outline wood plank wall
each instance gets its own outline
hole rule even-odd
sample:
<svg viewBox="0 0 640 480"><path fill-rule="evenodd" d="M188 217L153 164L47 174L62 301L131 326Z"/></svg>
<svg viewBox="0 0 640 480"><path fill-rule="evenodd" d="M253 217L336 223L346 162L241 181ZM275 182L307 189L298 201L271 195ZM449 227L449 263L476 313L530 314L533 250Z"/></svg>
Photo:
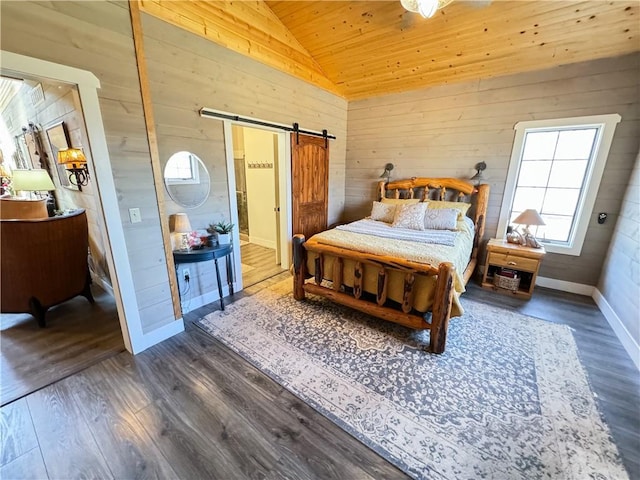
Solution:
<svg viewBox="0 0 640 480"><path fill-rule="evenodd" d="M474 173L473 166L480 161L486 161L491 193L487 221L486 238L495 236L514 135L513 126L520 121L614 113L619 113L623 119L617 128L581 257L547 254L540 273L541 276L583 284L596 285L638 149L640 134L640 121L638 81L640 54L636 54L564 66L535 72L430 88L358 101L349 102L346 174L345 220L353 220L369 213L375 194L375 183L387 162L394 162L393 179L415 176L443 176L468 177ZM597 212L609 212L610 218L604 225L597 225Z"/></svg>
<svg viewBox="0 0 640 480"><path fill-rule="evenodd" d="M598 288L606 300L615 312L637 345L640 345L640 323L637 316L640 311L640 153L639 153L630 180L604 265Z"/></svg>
<svg viewBox="0 0 640 480"><path fill-rule="evenodd" d="M194 229L204 229L210 223L230 218L225 152L222 121L202 118L197 114L200 108L207 107L286 124L299 123L301 128L316 130L326 129L338 138L331 143L329 222L338 221L344 206L344 179L347 123L347 101L339 97L151 16L142 13L145 49L158 136L160 154L163 168L171 154L181 150L188 150L199 156L207 166L211 179L211 194L206 203L199 208L186 210L173 202L166 196L167 214L186 212ZM211 264L191 264L190 296L195 297L216 290L215 275ZM183 292L186 287L180 281Z"/></svg>
<svg viewBox="0 0 640 480"><path fill-rule="evenodd" d="M1 49L91 71L98 77L102 86L98 92L123 225L143 329L147 333L174 320L165 255L163 245L140 93L129 12L127 2L1 2ZM140 207L143 222L135 224L129 223L128 208Z"/></svg>

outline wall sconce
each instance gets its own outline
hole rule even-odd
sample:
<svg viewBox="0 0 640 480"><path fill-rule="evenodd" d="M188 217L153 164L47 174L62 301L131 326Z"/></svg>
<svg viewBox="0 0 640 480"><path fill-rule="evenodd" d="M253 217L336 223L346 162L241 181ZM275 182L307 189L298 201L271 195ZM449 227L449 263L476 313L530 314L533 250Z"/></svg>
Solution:
<svg viewBox="0 0 640 480"><path fill-rule="evenodd" d="M476 173L471 177L470 178L471 181L474 181L476 186L480 185L480 184L485 178L483 174L484 170L486 170L487 166L487 164L483 161L478 163L477 163L474 168L476 169Z"/></svg>
<svg viewBox="0 0 640 480"><path fill-rule="evenodd" d="M380 178L385 178L386 176L386 182L389 183L390 179L391 172L394 168L394 165L391 163L387 163L384 168L384 172L380 175Z"/></svg>
<svg viewBox="0 0 640 480"><path fill-rule="evenodd" d="M69 174L69 181L72 185L77 186L79 191L82 191L82 186L87 186L90 178L87 166L87 160L82 150L77 148L69 148L58 151L58 164L64 164L66 169Z"/></svg>

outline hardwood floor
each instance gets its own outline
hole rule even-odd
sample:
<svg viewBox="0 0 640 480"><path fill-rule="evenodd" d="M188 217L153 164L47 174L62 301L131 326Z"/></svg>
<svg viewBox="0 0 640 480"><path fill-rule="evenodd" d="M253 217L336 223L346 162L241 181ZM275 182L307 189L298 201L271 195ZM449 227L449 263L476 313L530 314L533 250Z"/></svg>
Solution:
<svg viewBox="0 0 640 480"><path fill-rule="evenodd" d="M190 323L218 307L216 303L188 313L186 331L134 357L125 352L117 355L0 409L2 434L0 478L68 478L89 477L112 478L257 478L326 479L408 478L404 474L217 341ZM516 309L526 314L572 325L581 355L605 416L632 478L638 478L638 456L637 406L639 401L638 374L592 301L587 298L541 289L527 302L487 292L471 285L466 298ZM246 296L290 276L283 273L243 291L236 298Z"/></svg>
<svg viewBox="0 0 640 480"><path fill-rule="evenodd" d="M276 250L250 243L241 246L241 260L243 265L243 281L244 288L249 287L280 273L284 271L280 265L276 263ZM246 269L244 266L250 267Z"/></svg>
<svg viewBox="0 0 640 480"><path fill-rule="evenodd" d="M96 302L93 306L83 297L78 297L50 309L47 315L47 328L39 328L34 318L28 314L0 314L0 321L0 400L3 405L90 366L125 350L114 299L95 285L92 288Z"/></svg>

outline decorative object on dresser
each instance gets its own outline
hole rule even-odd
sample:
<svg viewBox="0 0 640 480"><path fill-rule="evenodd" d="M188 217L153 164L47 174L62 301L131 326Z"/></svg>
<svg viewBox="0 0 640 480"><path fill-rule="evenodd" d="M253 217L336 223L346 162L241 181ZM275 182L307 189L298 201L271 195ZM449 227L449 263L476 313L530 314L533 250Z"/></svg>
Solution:
<svg viewBox="0 0 640 480"><path fill-rule="evenodd" d="M491 239L487 246L487 260L482 281L482 287L505 293L510 293L519 297L528 299L532 296L541 261L546 253L543 247L537 248L514 244L501 239Z"/></svg>
<svg viewBox="0 0 640 480"><path fill-rule="evenodd" d="M0 195L10 195L12 190L11 181L11 172L9 168L2 163L0 163ZM2 154L0 149L0 155Z"/></svg>
<svg viewBox="0 0 640 480"><path fill-rule="evenodd" d="M518 215L512 222L519 225L525 225L523 233L521 238L522 238L521 244L533 248L542 248L542 245L537 240L535 236L530 232L529 227L532 225L541 226L546 224L535 209L527 209Z"/></svg>
<svg viewBox="0 0 640 480"><path fill-rule="evenodd" d="M475 269L479 242L483 235L489 192L489 185L475 186L463 180L448 178L414 178L389 182L378 182L381 199L385 199L388 191L397 199L417 200L445 208L461 205L457 232L435 230L438 241L419 242L410 240L392 241L361 232L345 232L342 227L327 231L307 239L299 232L293 239L294 276L294 298L302 301L307 293L316 294L372 315L416 329L430 329L429 351L440 354L444 351L449 318L463 313L458 297ZM439 242L444 232L453 236L453 240ZM468 219L464 214L471 204L466 202L474 203ZM314 277L314 282L305 282L310 277ZM435 194L438 200L432 201Z"/></svg>
<svg viewBox="0 0 640 480"><path fill-rule="evenodd" d="M87 186L90 178L86 157L81 149L77 148L66 148L68 149L59 150L57 156L58 164L63 165L68 173L68 179L71 184L77 187L80 192L83 186Z"/></svg>

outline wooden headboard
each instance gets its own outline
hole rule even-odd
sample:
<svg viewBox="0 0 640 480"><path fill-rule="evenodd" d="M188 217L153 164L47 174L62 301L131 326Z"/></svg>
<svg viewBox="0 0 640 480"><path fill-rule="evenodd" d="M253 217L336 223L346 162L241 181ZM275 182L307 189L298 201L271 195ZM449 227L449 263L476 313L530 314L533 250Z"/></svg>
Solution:
<svg viewBox="0 0 640 480"><path fill-rule="evenodd" d="M467 214L473 220L475 227L475 234L472 260L477 257L478 249L484 233L486 214L488 203L490 188L487 184L476 186L464 180L453 178L435 178L413 177L412 178L390 182L379 181L378 186L379 199L384 198L418 198L422 201L435 200L457 201L471 203L472 207Z"/></svg>

